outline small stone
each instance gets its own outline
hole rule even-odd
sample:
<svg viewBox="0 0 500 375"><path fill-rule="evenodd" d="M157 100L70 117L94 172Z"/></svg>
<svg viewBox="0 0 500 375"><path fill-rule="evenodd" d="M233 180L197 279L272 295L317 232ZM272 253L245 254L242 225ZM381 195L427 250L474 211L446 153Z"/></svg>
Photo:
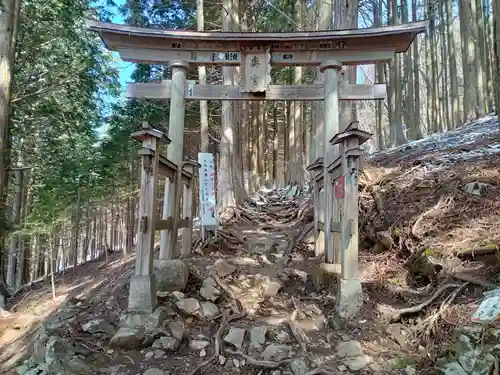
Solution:
<svg viewBox="0 0 500 375"><path fill-rule="evenodd" d="M347 371L347 367L344 365L340 365L339 364L338 369L340 372L344 372Z"/></svg>
<svg viewBox="0 0 500 375"><path fill-rule="evenodd" d="M185 333L184 327L179 323L175 321L171 321L168 323L168 327L173 337L180 341L182 341L184 337Z"/></svg>
<svg viewBox="0 0 500 375"><path fill-rule="evenodd" d="M266 340L267 327L265 326L261 326L257 327L253 327L250 333L250 338L252 347L257 348L259 348L265 344Z"/></svg>
<svg viewBox="0 0 500 375"><path fill-rule="evenodd" d="M363 354L363 349L360 343L359 342L354 340L350 340L350 341L343 342L338 344L336 348L336 355L341 358L345 358L362 356Z"/></svg>
<svg viewBox="0 0 500 375"><path fill-rule="evenodd" d="M114 333L115 329L113 326L104 319L96 319L88 322L82 325L82 330L85 332L91 333L92 334L103 333L111 336Z"/></svg>
<svg viewBox="0 0 500 375"><path fill-rule="evenodd" d="M404 368L405 375L416 375L416 371L415 367L411 366L408 366Z"/></svg>
<svg viewBox="0 0 500 375"><path fill-rule="evenodd" d="M207 354L205 349L202 349L199 354L201 358L205 357Z"/></svg>
<svg viewBox="0 0 500 375"><path fill-rule="evenodd" d="M375 233L377 238L385 249L389 250L393 247L394 243L390 232L388 231L379 231Z"/></svg>
<svg viewBox="0 0 500 375"><path fill-rule="evenodd" d="M179 291L173 291L172 293L171 291L171 295L178 300L184 299L186 298L184 293L183 293Z"/></svg>
<svg viewBox="0 0 500 375"><path fill-rule="evenodd" d="M163 371L157 368L152 368L147 370L142 374L145 375L165 375Z"/></svg>
<svg viewBox="0 0 500 375"><path fill-rule="evenodd" d="M274 281L270 281L267 285L264 286L264 296L269 297L275 297L278 293L282 286L279 282Z"/></svg>
<svg viewBox="0 0 500 375"><path fill-rule="evenodd" d="M183 299L176 302L176 307L182 312L189 315L196 315L200 310L200 305L199 301L193 298L185 298L187 299Z"/></svg>
<svg viewBox="0 0 500 375"><path fill-rule="evenodd" d="M203 317L208 318L206 319L212 318L218 315L219 311L217 307L214 303L210 302L202 302L201 304L201 308Z"/></svg>
<svg viewBox="0 0 500 375"><path fill-rule="evenodd" d="M309 371L309 367L305 359L303 358L294 358L290 363L290 368L293 374L294 375L304 375Z"/></svg>
<svg viewBox="0 0 500 375"><path fill-rule="evenodd" d="M226 357L222 356L224 355L219 355L219 363L220 365L224 365L225 364L227 360Z"/></svg>
<svg viewBox="0 0 500 375"><path fill-rule="evenodd" d="M233 360L232 358L233 365L237 368L241 367L240 366L240 361L238 359L234 358Z"/></svg>
<svg viewBox="0 0 500 375"><path fill-rule="evenodd" d="M231 327L227 335L225 336L224 341L231 344L238 349L241 349L242 347L245 336L245 329L235 327Z"/></svg>
<svg viewBox="0 0 500 375"><path fill-rule="evenodd" d="M146 353L145 357L146 359L150 359L154 357L154 352L150 351Z"/></svg>
<svg viewBox="0 0 500 375"><path fill-rule="evenodd" d="M290 347L286 345L282 345L270 344L272 345L268 345L262 353L261 356L264 360L269 361L281 361L289 357L290 351Z"/></svg>
<svg viewBox="0 0 500 375"><path fill-rule="evenodd" d="M189 348L192 350L199 351L209 346L210 343L208 341L200 340L191 340L189 344Z"/></svg>
<svg viewBox="0 0 500 375"><path fill-rule="evenodd" d="M133 348L141 346L145 338L144 332L142 330L131 328L121 327L112 338L109 345L113 347L118 347Z"/></svg>
<svg viewBox="0 0 500 375"><path fill-rule="evenodd" d="M217 285L213 278L209 277L203 281L203 285L200 289L200 294L205 300L212 301L216 301L222 293L217 289L216 285Z"/></svg>
<svg viewBox="0 0 500 375"><path fill-rule="evenodd" d="M361 355L363 356L346 358L344 362L349 368L349 369L353 371L357 371L362 369L368 365L371 361L371 357L370 357L366 355Z"/></svg>
<svg viewBox="0 0 500 375"><path fill-rule="evenodd" d="M162 344L161 339L158 339L154 341L152 345L152 348L157 349L162 348Z"/></svg>
<svg viewBox="0 0 500 375"><path fill-rule="evenodd" d="M114 350L113 349L109 349L105 352L108 354L110 354L114 353Z"/></svg>
<svg viewBox="0 0 500 375"><path fill-rule="evenodd" d="M161 358L165 356L165 353L161 350L156 350L154 353L154 358L157 359Z"/></svg>
<svg viewBox="0 0 500 375"><path fill-rule="evenodd" d="M162 348L168 351L175 351L179 348L180 342L180 341L173 337L172 337L165 336L160 338Z"/></svg>
<svg viewBox="0 0 500 375"><path fill-rule="evenodd" d="M281 343L284 343L290 340L291 338L290 334L286 331L282 331L284 330L276 332L275 337L276 340Z"/></svg>
<svg viewBox="0 0 500 375"><path fill-rule="evenodd" d="M228 276L236 271L236 266L227 262L223 260L220 261L215 263L214 267L216 271L218 276L221 278Z"/></svg>
<svg viewBox="0 0 500 375"><path fill-rule="evenodd" d="M273 375L281 375L281 371L279 370L275 370L270 374Z"/></svg>

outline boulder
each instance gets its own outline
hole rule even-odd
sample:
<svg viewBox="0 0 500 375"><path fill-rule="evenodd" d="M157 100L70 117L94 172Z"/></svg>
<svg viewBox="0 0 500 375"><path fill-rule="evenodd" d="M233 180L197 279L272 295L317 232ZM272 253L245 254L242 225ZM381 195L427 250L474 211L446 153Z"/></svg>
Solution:
<svg viewBox="0 0 500 375"><path fill-rule="evenodd" d="M189 276L189 269L186 263L178 258L173 260L154 260L154 271L156 282L157 290L161 292L184 291L187 285Z"/></svg>

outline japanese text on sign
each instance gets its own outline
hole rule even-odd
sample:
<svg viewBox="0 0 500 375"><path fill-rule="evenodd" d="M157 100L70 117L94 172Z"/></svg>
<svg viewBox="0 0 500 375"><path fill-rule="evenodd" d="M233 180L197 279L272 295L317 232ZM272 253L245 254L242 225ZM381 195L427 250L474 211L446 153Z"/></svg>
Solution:
<svg viewBox="0 0 500 375"><path fill-rule="evenodd" d="M201 165L199 183L200 181L200 218L202 227L213 226L217 225L216 218L216 210L215 187L215 179L214 158L211 153L198 153L198 161Z"/></svg>

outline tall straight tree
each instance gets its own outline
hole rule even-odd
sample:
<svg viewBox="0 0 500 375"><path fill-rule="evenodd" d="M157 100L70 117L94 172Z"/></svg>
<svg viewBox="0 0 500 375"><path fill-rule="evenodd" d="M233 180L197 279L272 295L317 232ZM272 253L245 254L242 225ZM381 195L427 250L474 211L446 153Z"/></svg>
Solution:
<svg viewBox="0 0 500 375"><path fill-rule="evenodd" d="M500 0L493 0L493 36L494 56L493 71L495 79L494 89L495 107L497 115L500 113Z"/></svg>
<svg viewBox="0 0 500 375"><path fill-rule="evenodd" d="M201 152L209 152L209 136L208 113L208 104L206 100L199 100L200 110L200 129L201 137L200 141L201 145L200 146ZM204 31L204 7L203 0L196 0L196 9L197 31ZM198 73L199 81L200 85L206 85L206 68L203 64L198 67Z"/></svg>
<svg viewBox="0 0 500 375"><path fill-rule="evenodd" d="M218 208L221 213L227 208L235 205L236 201L235 196L233 180L233 163L232 158L234 155L234 134L233 119L232 102L228 101L222 101L221 118L221 124L218 175L218 185L217 196L219 208ZM222 31L230 31L232 27L233 0L224 0L222 3ZM234 81L233 67L223 67L223 85L232 85Z"/></svg>
<svg viewBox="0 0 500 375"><path fill-rule="evenodd" d="M6 232L6 227L5 223L6 219L6 196L8 180L7 173L7 168L9 156L9 147L8 143L10 112L10 104L14 67L13 67L15 52L21 0L3 0L0 9L0 78L2 76L0 92L0 254L4 253L4 248ZM0 261L0 285L3 285L5 278L2 265ZM0 288L0 309L4 299Z"/></svg>
<svg viewBox="0 0 500 375"><path fill-rule="evenodd" d="M446 27L448 43L447 42L450 83L450 87L451 119L452 128L454 129L461 123L460 110L460 105L458 91L458 82L457 63L456 48L453 30L452 1L446 1L444 2L446 9Z"/></svg>
<svg viewBox="0 0 500 375"><path fill-rule="evenodd" d="M358 25L358 0L335 0L334 9L334 30L349 29L355 29ZM356 106L355 102L343 101L339 105L339 111L340 121L339 123L340 131L344 130L346 126L348 126L350 122L357 119ZM349 66L344 69L341 80L340 84L345 83L355 84L357 75L357 66Z"/></svg>

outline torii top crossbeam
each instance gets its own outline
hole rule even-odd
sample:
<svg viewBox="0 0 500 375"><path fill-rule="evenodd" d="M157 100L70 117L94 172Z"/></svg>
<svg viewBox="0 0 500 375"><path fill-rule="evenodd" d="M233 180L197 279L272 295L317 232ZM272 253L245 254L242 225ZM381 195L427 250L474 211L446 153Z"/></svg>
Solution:
<svg viewBox="0 0 500 375"><path fill-rule="evenodd" d="M239 65L241 61L240 51L259 49L271 53L271 65L318 65L327 58L340 60L345 65L390 61L395 53L406 52L416 35L426 30L429 22L425 21L388 27L345 30L276 33L232 32L202 32L182 30L170 30L151 28L142 28L126 25L87 20L87 28L98 33L109 50L119 52L124 61L164 64L172 60L180 60L195 64L210 64Z"/></svg>

